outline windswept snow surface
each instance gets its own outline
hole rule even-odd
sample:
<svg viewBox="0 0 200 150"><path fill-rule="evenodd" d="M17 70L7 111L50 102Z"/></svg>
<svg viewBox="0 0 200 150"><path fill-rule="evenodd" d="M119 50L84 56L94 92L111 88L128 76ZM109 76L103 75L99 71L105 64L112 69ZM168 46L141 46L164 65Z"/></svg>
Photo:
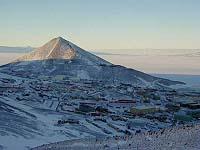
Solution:
<svg viewBox="0 0 200 150"><path fill-rule="evenodd" d="M20 150L29 149L30 147L34 147L37 145L45 144L63 140L81 138L89 136L90 137L95 136L99 134L99 136L105 136L104 133L98 133L94 127L85 125L86 126L80 127L83 125L72 125L61 127L63 126L57 126L57 120L62 118L64 115L70 116L73 114L65 114L50 110L41 106L41 110L38 106L32 106L25 103L20 103L13 100L9 98L0 97L0 107L1 105L0 114L0 145L2 145L4 149L13 150L13 149ZM80 115L76 116L74 113L72 118L76 117L80 118Z"/></svg>
<svg viewBox="0 0 200 150"><path fill-rule="evenodd" d="M0 97L0 101L1 105L4 109L2 110L1 108L0 119L1 123L0 128L1 133L0 140L0 145L4 145L5 149L15 149L19 150L26 149L26 147L37 145L40 143L44 143L45 140L48 144L48 142L57 140L58 139L66 139L66 135L58 134L59 138L56 137L56 132L62 131L62 129L56 130L56 126L53 126L55 120L54 119L59 117L59 112L58 114L54 114L48 115L48 109L46 113L47 114L42 114L42 112L40 112L29 106L15 102L14 100L3 98L5 97ZM11 120L9 121L4 121L6 120ZM51 113L50 111L49 114Z"/></svg>
<svg viewBox="0 0 200 150"><path fill-rule="evenodd" d="M46 145L44 145L31 149L34 150L58 150L63 149L72 150L76 150L80 149L85 150L89 149L108 150L106 149L113 150L119 149L134 150L151 150L164 149L169 150L173 149L184 150L199 150L200 148L200 136L199 138L200 130L200 125L195 125L197 126L183 127L177 127L159 131L159 132L139 134L130 136L123 137L119 137L100 139L88 139L72 140L59 142Z"/></svg>

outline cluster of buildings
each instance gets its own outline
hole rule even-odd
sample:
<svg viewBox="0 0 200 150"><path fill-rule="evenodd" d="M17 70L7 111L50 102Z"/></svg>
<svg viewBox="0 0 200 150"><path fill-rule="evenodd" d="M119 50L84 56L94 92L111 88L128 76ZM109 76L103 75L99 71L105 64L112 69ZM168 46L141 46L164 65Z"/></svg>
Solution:
<svg viewBox="0 0 200 150"><path fill-rule="evenodd" d="M200 93L196 92L186 92L180 90L139 87L127 84L107 84L104 82L98 81L78 80L80 81L70 80L62 80L60 76L59 80L50 78L42 79L30 79L22 80L17 82L13 79L0 79L0 96L5 96L30 105L37 103L41 108L53 110L57 112L61 112L67 116L70 115L79 116L74 119L65 117L57 120L57 124L61 125L74 124L80 124L86 122L95 126L107 134L109 134L108 129L111 128L117 132L128 134L135 132L141 132L144 130L156 130L179 124L191 123L200 121ZM102 123L106 124L104 128L100 125Z"/></svg>

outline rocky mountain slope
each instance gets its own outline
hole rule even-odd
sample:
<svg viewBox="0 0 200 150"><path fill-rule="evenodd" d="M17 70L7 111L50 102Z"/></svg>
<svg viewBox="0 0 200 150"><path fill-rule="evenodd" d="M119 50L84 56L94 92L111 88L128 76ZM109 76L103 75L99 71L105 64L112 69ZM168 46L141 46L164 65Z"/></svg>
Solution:
<svg viewBox="0 0 200 150"><path fill-rule="evenodd" d="M41 47L36 49L32 52L16 60L17 61L26 61L41 60L45 60L54 59L54 60L58 59L62 59L70 61L75 60L83 61L82 62L83 64L81 65L88 64L86 65L105 64L110 64L110 63L82 49L70 42L66 40L61 37L59 37L51 40L47 43Z"/></svg>
<svg viewBox="0 0 200 150"><path fill-rule="evenodd" d="M4 73L31 78L34 78L40 76L57 76L55 75L63 76L63 78L73 80L73 79L78 80L82 79L87 80L100 80L104 82L116 83L124 83L140 85L146 86L159 85L168 85L166 86L177 84L182 84L182 82L178 82L160 78L154 77L136 70L113 64L107 61L84 50L70 42L60 37L53 39L41 47L36 49L32 52L24 56L9 64L5 65L0 68L0 71Z"/></svg>

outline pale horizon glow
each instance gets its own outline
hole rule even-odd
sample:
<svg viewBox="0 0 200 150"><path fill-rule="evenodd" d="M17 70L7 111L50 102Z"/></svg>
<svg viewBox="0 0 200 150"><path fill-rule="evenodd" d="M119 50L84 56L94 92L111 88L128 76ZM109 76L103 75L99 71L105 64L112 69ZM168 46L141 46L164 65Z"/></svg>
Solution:
<svg viewBox="0 0 200 150"><path fill-rule="evenodd" d="M91 52L94 54L114 64L118 64L121 65L141 71L146 73L167 74L171 74L200 75L200 50L184 50L186 51L180 50L169 50L162 52L161 51L163 50L139 50L141 51L133 50L126 50L122 51L116 50L115 53L97 52ZM3 52L5 53L0 53L0 65L1 65L12 62L14 60L26 54L24 53L7 53Z"/></svg>
<svg viewBox="0 0 200 150"><path fill-rule="evenodd" d="M0 0L0 17L1 21L0 28L0 45L7 46L26 46L39 47L51 39L60 36L76 44L85 49L144 49L148 48L157 49L196 49L200 48L200 28L200 9L199 11L200 1L194 0L170 0L166 1L156 0L126 0L122 1L110 0L109 1L105 0L98 1L90 0L76 0L72 1L66 0L60 0L56 1L50 0L36 0L32 1L22 0Z"/></svg>

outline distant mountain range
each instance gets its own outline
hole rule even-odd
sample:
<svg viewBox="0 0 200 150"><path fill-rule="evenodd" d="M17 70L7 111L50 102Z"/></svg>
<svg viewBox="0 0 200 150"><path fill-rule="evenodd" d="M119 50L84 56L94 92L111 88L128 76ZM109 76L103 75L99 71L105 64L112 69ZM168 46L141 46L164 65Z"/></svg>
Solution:
<svg viewBox="0 0 200 150"><path fill-rule="evenodd" d="M140 56L151 55L168 56L180 56L195 57L199 57L200 55L200 49L105 49L101 50L98 49L94 50L89 50L90 53L97 55L112 55L129 56ZM16 47L4 46L0 46L0 53L28 53L34 50L35 48L30 46L24 47Z"/></svg>
<svg viewBox="0 0 200 150"><path fill-rule="evenodd" d="M0 52L11 53L25 53L30 52L34 49L31 47L12 47L4 46L0 46Z"/></svg>

